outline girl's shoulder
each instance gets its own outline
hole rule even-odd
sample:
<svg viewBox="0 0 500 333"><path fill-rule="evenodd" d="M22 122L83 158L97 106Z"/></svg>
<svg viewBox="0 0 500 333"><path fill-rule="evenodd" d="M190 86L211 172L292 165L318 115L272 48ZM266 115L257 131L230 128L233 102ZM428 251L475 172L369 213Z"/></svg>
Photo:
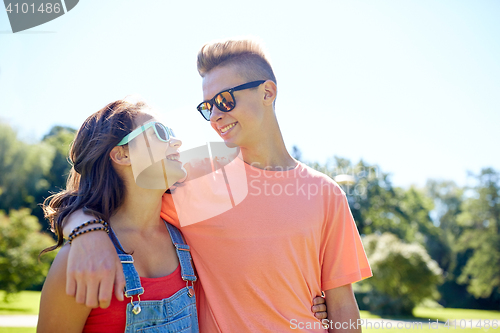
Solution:
<svg viewBox="0 0 500 333"><path fill-rule="evenodd" d="M69 255L70 245L63 245L60 249L51 265L43 286L42 291L42 298L48 294L53 298L57 298L61 297L66 296L66 275L67 263Z"/></svg>
<svg viewBox="0 0 500 333"><path fill-rule="evenodd" d="M59 250L52 264L51 265L47 278L54 278L50 275L55 275L56 272L58 276L62 275L62 279L66 280L66 275L67 261L69 256L70 246L71 245L63 245Z"/></svg>
<svg viewBox="0 0 500 333"><path fill-rule="evenodd" d="M65 245L59 251L53 262L43 286L40 303L40 308L37 332L52 332L56 331L73 332L81 332L84 326L91 309L82 304L78 304L73 297L66 295L66 270L70 247L69 245Z"/></svg>

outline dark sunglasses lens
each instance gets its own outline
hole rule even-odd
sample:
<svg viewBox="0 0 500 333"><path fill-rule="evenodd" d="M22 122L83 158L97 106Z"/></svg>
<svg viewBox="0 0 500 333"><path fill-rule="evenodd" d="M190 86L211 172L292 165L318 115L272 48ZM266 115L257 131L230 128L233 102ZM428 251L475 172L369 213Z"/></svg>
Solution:
<svg viewBox="0 0 500 333"><path fill-rule="evenodd" d="M219 94L214 98L215 103L218 109L225 112L230 111L235 107L235 103L233 98L231 94L230 93L226 91Z"/></svg>
<svg viewBox="0 0 500 333"><path fill-rule="evenodd" d="M206 120L209 120L211 115L211 108L212 108L211 104L207 102L204 102L197 106L197 108L198 110Z"/></svg>
<svg viewBox="0 0 500 333"><path fill-rule="evenodd" d="M159 123L156 123L155 125L155 129L158 136L161 140L165 141L165 142L169 140L169 136L168 129L163 125Z"/></svg>

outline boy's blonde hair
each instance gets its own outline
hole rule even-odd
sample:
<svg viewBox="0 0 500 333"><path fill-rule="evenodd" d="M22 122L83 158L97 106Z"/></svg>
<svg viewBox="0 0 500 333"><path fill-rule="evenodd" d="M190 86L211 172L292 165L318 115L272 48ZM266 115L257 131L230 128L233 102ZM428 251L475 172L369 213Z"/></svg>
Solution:
<svg viewBox="0 0 500 333"><path fill-rule="evenodd" d="M238 40L233 40L219 41L205 44L198 54L197 65L199 73L202 77L216 67L225 66L235 66L239 74L250 81L261 80L271 80L276 83L276 78L269 62L260 44L256 41L252 39L240 39Z"/></svg>

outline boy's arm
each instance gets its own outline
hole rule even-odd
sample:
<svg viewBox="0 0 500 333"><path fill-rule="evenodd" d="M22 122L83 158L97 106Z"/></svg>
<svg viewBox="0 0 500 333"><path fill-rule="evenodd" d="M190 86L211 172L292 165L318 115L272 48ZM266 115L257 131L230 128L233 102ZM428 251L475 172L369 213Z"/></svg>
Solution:
<svg viewBox="0 0 500 333"><path fill-rule="evenodd" d="M360 318L358 306L353 293L351 284L342 286L325 291L325 295L327 308L329 328L329 332L338 332L361 333L361 327L358 327L358 319ZM335 323L340 323L336 325L341 329L335 329Z"/></svg>
<svg viewBox="0 0 500 333"><path fill-rule="evenodd" d="M94 308L95 307L107 308L110 303L114 287L115 295L118 300L123 300L123 292L125 285L125 281L121 263L117 255L115 248L107 234L103 231L94 231L77 237L72 241L68 257L66 276L66 291L67 295L75 297L77 303L84 304L88 307ZM70 215L66 220L63 232L66 237L73 229L87 221L95 219L93 216L85 214L81 209Z"/></svg>
<svg viewBox="0 0 500 333"><path fill-rule="evenodd" d="M76 303L74 298L67 296L65 292L65 280L66 266L69 250L69 246L63 246L56 257L50 269L42 290L40 302L40 308L37 327L37 332L41 333L46 332L82 332L91 309L83 305Z"/></svg>

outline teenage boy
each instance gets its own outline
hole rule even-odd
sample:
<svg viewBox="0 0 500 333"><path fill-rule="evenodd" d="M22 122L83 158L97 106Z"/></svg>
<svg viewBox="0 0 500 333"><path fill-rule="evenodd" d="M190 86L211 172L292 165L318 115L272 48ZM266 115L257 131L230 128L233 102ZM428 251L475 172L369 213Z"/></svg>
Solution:
<svg viewBox="0 0 500 333"><path fill-rule="evenodd" d="M202 78L204 100L197 109L229 147L239 147L247 176L248 194L244 200L226 212L200 222L184 226L179 221L171 195L165 194L161 217L180 228L191 249L201 283L199 306L201 330L208 332L282 332L297 329L301 331L320 332L326 331L310 313L311 299L324 290L331 332L340 327L345 332L360 332L360 328L355 324L359 318L359 312L351 287L352 283L371 276L371 271L344 193L330 178L293 159L286 150L274 109L277 92L276 78L271 67L259 45L250 40L230 40L206 45L198 53L198 70ZM102 233L94 232L74 240L68 264L68 294L76 295L77 301L97 304L97 294L102 304L108 301L115 278L115 292L122 290L120 263L101 262L100 251L115 251ZM76 213L71 218L69 230L89 218ZM210 202L210 195L202 193L206 199Z"/></svg>

